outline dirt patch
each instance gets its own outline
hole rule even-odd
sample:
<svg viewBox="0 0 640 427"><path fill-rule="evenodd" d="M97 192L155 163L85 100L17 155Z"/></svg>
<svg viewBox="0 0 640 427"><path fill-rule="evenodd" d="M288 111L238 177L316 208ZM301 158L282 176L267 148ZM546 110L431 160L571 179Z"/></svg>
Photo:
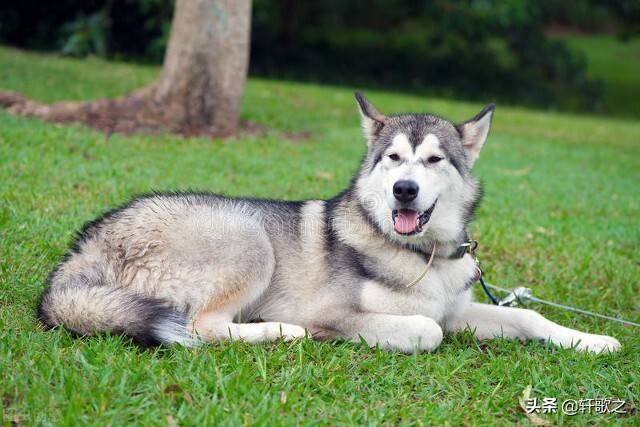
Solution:
<svg viewBox="0 0 640 427"><path fill-rule="evenodd" d="M129 135L137 133L150 134L169 133L185 137L202 136L214 138L237 137L263 137L268 129L261 125L252 121L241 121L238 131L232 135L225 132L220 132L213 127L186 123L177 125L171 117L171 111L161 104L154 102L149 89L145 88L124 96L112 99L104 99L92 101L73 101L48 104L28 99L20 93L9 91L0 91L0 106L12 114L27 117L36 117L53 123L80 123L104 133L108 136L114 133ZM282 133L285 138L294 142L299 142L310 138L310 132Z"/></svg>
<svg viewBox="0 0 640 427"><path fill-rule="evenodd" d="M125 96L112 99L104 99L92 101L74 101L49 104L31 100L16 92L0 92L0 106L4 107L9 113L26 117L37 117L47 121L58 123L81 123L98 130L108 135L115 133L129 134L138 133L151 133L170 132L185 136L205 135L210 136L228 136L218 134L214 128L186 124L179 127L172 123L169 116L170 112L162 111L161 106L153 102L144 89Z"/></svg>

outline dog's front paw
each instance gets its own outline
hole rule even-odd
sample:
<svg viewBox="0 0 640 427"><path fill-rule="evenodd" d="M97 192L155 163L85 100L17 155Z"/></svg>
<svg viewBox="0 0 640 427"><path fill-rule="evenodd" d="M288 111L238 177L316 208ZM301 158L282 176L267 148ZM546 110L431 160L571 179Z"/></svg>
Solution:
<svg viewBox="0 0 640 427"><path fill-rule="evenodd" d="M607 352L613 352L618 351L621 347L620 342L615 338L608 336L583 333L572 338L571 344L577 351L598 353Z"/></svg>
<svg viewBox="0 0 640 427"><path fill-rule="evenodd" d="M384 347L396 350L405 353L412 353L415 351L433 351L439 346L443 338L443 332L441 328L433 319L419 315L405 317L402 325L397 328L397 333L392 337L388 337L378 342Z"/></svg>

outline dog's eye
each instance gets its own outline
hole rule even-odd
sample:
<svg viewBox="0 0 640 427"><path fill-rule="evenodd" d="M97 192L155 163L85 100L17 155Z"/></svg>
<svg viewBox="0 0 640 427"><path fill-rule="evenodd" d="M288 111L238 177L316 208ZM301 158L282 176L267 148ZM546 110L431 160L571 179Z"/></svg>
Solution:
<svg viewBox="0 0 640 427"><path fill-rule="evenodd" d="M444 157L436 156L432 156L427 159L428 164L429 163L434 164L439 162L444 159L442 158Z"/></svg>
<svg viewBox="0 0 640 427"><path fill-rule="evenodd" d="M400 159L399 155L398 155L394 153L395 154L390 154L388 155L389 159L391 159L393 161L399 161Z"/></svg>

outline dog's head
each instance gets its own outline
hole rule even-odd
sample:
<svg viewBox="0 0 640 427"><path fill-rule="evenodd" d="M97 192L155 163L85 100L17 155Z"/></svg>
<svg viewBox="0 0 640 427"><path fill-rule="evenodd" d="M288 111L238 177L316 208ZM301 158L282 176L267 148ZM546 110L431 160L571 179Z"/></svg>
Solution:
<svg viewBox="0 0 640 427"><path fill-rule="evenodd" d="M431 114L402 114L390 116L383 115L360 93L356 91L356 98L361 114L363 131L368 145L368 151L355 185L357 197L367 213L381 231L394 240L407 244L418 244L426 237L442 241L452 241L458 238L472 215L480 195L478 184L469 173L487 138L494 109L493 104L487 106L470 120L461 124L454 124Z"/></svg>

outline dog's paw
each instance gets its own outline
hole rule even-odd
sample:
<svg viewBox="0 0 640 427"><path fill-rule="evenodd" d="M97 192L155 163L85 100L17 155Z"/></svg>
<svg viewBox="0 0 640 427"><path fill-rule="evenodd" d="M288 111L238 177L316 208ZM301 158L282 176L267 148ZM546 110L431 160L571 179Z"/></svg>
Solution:
<svg viewBox="0 0 640 427"><path fill-rule="evenodd" d="M582 352L591 352L595 353L610 352L616 352L622 347L618 340L610 336L589 334L585 334L579 337L579 342L576 343L575 349Z"/></svg>
<svg viewBox="0 0 640 427"><path fill-rule="evenodd" d="M415 351L433 351L439 346L443 338L443 333L442 328L432 319L419 315L407 316L403 319L402 325L398 325L396 335L380 341L381 346L409 354Z"/></svg>
<svg viewBox="0 0 640 427"><path fill-rule="evenodd" d="M621 344L615 338L603 335L599 335L584 333L578 333L569 337L559 346L566 348L572 348L577 351L584 352L600 353L605 352L616 352L621 348Z"/></svg>
<svg viewBox="0 0 640 427"><path fill-rule="evenodd" d="M305 338L306 334L305 328L295 325L282 323L278 332L278 337L285 341L289 341L293 340L297 338Z"/></svg>

